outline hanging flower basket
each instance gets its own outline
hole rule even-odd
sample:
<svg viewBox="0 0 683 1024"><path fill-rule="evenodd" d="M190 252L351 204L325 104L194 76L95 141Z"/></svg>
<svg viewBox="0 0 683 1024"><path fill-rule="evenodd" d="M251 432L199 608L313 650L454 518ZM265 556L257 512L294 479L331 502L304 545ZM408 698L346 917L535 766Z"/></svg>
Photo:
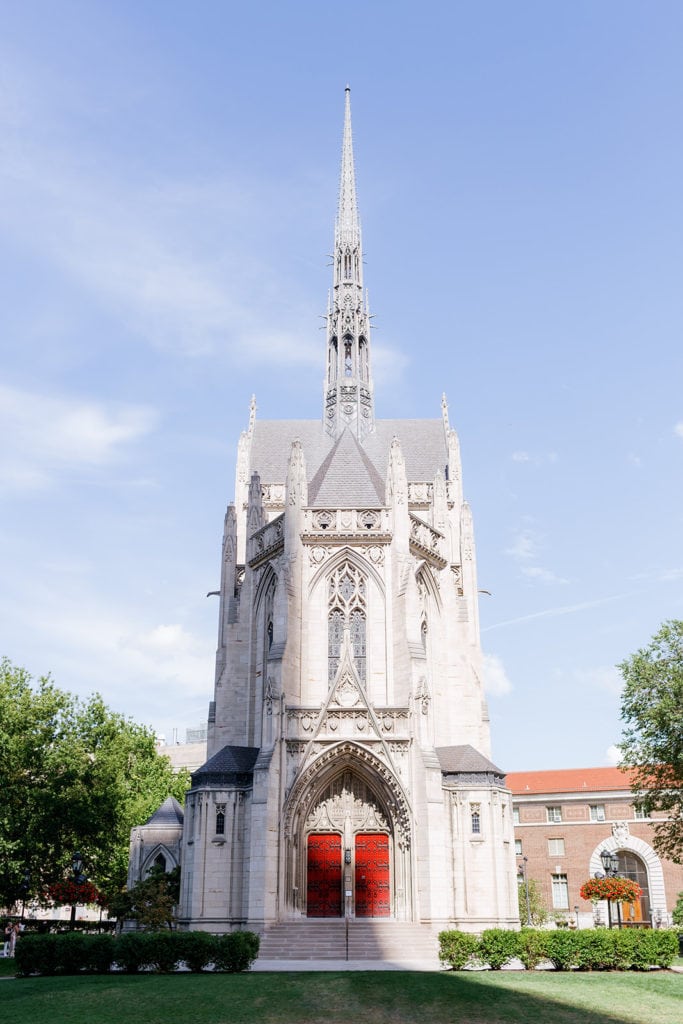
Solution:
<svg viewBox="0 0 683 1024"><path fill-rule="evenodd" d="M629 879L620 877L593 878L583 884L580 890L580 895L582 899L594 902L605 900L622 903L633 903L642 896L642 889L637 883Z"/></svg>
<svg viewBox="0 0 683 1024"><path fill-rule="evenodd" d="M54 883L48 886L47 891L48 897L53 903L63 905L80 905L99 904L102 899L100 892L93 884L87 881L81 884L68 880Z"/></svg>

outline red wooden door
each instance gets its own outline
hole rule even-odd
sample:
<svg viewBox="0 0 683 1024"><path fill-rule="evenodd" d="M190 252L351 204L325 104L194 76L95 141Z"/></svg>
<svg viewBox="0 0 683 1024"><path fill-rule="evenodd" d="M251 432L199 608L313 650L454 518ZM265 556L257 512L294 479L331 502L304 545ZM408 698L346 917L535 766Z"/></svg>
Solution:
<svg viewBox="0 0 683 1024"><path fill-rule="evenodd" d="M342 859L341 838L340 834L311 834L308 838L307 905L307 917L340 917L342 909Z"/></svg>
<svg viewBox="0 0 683 1024"><path fill-rule="evenodd" d="M390 915L390 877L388 836L384 834L362 833L356 835L355 846L355 912L357 917L381 917Z"/></svg>

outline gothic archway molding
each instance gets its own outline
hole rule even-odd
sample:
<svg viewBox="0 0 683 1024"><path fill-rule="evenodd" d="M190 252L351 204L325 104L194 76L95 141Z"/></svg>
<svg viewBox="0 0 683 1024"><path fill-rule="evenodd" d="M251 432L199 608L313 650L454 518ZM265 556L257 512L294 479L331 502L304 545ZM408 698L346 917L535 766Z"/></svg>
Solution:
<svg viewBox="0 0 683 1024"><path fill-rule="evenodd" d="M145 879L153 867L158 857L162 856L166 861L165 871L169 872L178 866L178 859L164 843L157 843L154 847L146 856L141 867L140 879Z"/></svg>
<svg viewBox="0 0 683 1024"><path fill-rule="evenodd" d="M385 593L384 582L373 565L351 547L345 546L337 552L326 562L318 568L309 585L309 593L313 593L322 580L326 580L335 569L347 562L351 563L356 569L374 581L382 597Z"/></svg>
<svg viewBox="0 0 683 1024"><path fill-rule="evenodd" d="M284 809L285 836L290 840L299 834L311 810L334 779L346 771L350 771L364 781L375 794L385 810L401 847L407 849L411 844L411 813L408 799L398 779L385 763L370 750L352 742L347 741L330 747L316 758L302 773L292 787Z"/></svg>

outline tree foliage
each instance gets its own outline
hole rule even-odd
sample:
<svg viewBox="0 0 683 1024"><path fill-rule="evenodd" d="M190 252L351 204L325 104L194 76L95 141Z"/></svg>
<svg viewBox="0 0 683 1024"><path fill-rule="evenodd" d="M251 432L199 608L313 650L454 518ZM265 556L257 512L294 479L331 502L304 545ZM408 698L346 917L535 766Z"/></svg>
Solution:
<svg viewBox="0 0 683 1024"><path fill-rule="evenodd" d="M632 788L636 801L646 813L663 812L667 817L654 822L653 842L659 853L679 863L683 862L683 621L671 620L663 624L648 646L636 652L619 665L625 683L621 704L621 716L625 725L620 748L622 755L621 766L633 769Z"/></svg>
<svg viewBox="0 0 683 1024"><path fill-rule="evenodd" d="M179 900L180 890L180 868L176 867L168 873L160 866L155 865L144 879L138 881L132 889L121 892L111 903L110 912L120 919L135 919L143 928L153 930L172 929L175 923L174 909Z"/></svg>
<svg viewBox="0 0 683 1024"><path fill-rule="evenodd" d="M146 820L170 793L182 802L188 774L175 775L168 760L158 755L152 731L108 709L98 694L85 701L57 688L48 676L33 682L27 672L4 659L0 663L0 887L0 905L11 906L18 898L36 896L53 883L68 879L73 851L82 852L87 876L104 893L119 891L126 879L130 828ZM27 891L21 892L21 882L29 875Z"/></svg>
<svg viewBox="0 0 683 1024"><path fill-rule="evenodd" d="M520 919L523 925L527 924L527 887L528 885L530 924L539 927L547 923L550 917L543 895L540 884L537 880L530 878L526 882L522 881L518 882L518 902Z"/></svg>

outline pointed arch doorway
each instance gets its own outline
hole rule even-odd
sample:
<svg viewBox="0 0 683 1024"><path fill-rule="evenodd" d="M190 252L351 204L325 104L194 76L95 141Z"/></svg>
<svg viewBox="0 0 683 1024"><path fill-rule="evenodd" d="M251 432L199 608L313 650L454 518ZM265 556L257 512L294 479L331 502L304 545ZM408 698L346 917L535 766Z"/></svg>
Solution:
<svg viewBox="0 0 683 1024"><path fill-rule="evenodd" d="M411 918L408 903L410 867L409 845L406 841L405 821L395 821L396 800L385 779L373 772L367 759L356 758L350 743L323 767L318 761L319 772L311 766L310 789L301 789L291 816L289 872L295 912L310 918Z"/></svg>

